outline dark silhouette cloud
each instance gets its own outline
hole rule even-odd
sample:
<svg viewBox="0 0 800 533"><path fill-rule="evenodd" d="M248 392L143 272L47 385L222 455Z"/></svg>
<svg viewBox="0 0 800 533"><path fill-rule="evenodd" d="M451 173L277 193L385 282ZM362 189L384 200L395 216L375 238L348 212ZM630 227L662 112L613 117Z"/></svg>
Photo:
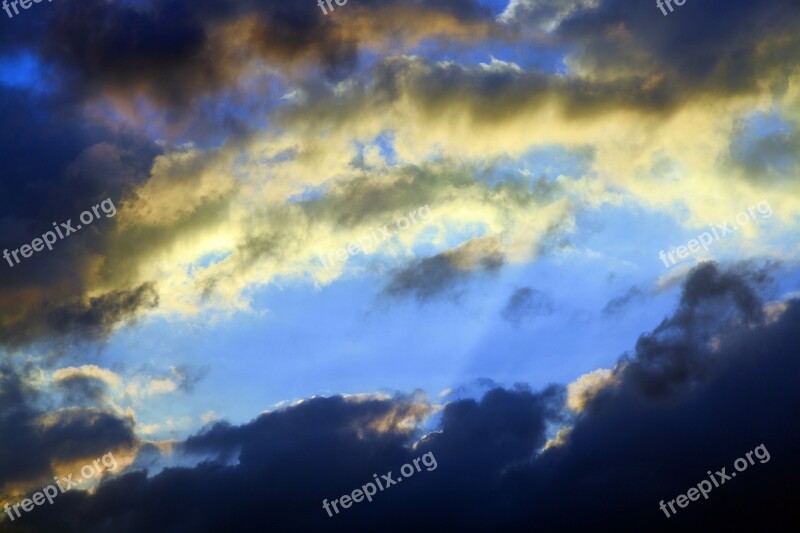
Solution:
<svg viewBox="0 0 800 533"><path fill-rule="evenodd" d="M570 43L577 44L579 61L600 77L608 75L614 79L624 73L633 77L664 76L649 94L655 100L683 101L698 92L733 94L755 91L764 79L779 71L790 69L799 60L798 33L800 26L800 5L793 0L766 2L712 0L688 3L665 17L653 2L628 2L624 0L601 0L597 8L576 11L558 27L557 34Z"/></svg>
<svg viewBox="0 0 800 533"><path fill-rule="evenodd" d="M138 310L157 307L158 303L158 295L152 283L146 283L129 290L118 290L90 298L86 301L74 301L50 308L46 303L37 312L31 312L23 323L16 323L6 326L0 324L0 342L10 346L17 346L35 340L59 339L70 338L79 341L88 341L101 339L107 336L119 322L134 318Z"/></svg>
<svg viewBox="0 0 800 533"><path fill-rule="evenodd" d="M779 317L766 318L756 288L763 274L721 271L708 263L690 273L677 312L639 340L635 350L621 359L611 383L589 400L584 410L574 417L564 412L565 388L553 385L537 393L522 385L509 389L493 387L479 399L458 399L445 405L437 428L424 436L412 427L430 412L430 405L420 397L314 398L238 426L220 422L178 446L182 454L206 458L194 468L169 468L153 476L135 471L105 482L94 496L73 492L11 524L2 524L3 531L131 532L151 530L192 532L259 531L266 525L280 531L426 530L517 531L536 525L546 531L586 531L599 524L622 531L694 530L736 526L745 529L778 530L799 517L792 490L800 469L800 434L793 423L800 413L800 394L797 389L800 300L787 301ZM756 464L669 519L657 504L674 498L715 472L762 443L771 461ZM395 477L402 465L427 452L435 454L437 469L420 473L330 518L322 507L322 499L334 500L391 470ZM547 438L562 424L573 428L559 445L544 448ZM146 450L150 459L139 464L155 464L154 449Z"/></svg>
<svg viewBox="0 0 800 533"><path fill-rule="evenodd" d="M71 92L88 95L101 91L132 96L144 94L175 112L191 109L199 97L236 86L247 67L257 60L276 67L288 67L306 62L319 65L330 75L339 76L351 72L356 65L361 44L390 31L389 27L361 28L359 32L346 29L347 23L359 14L377 18L384 9L394 8L420 14L446 15L456 23L490 23L489 11L473 0L429 1L365 0L350 8L351 19L323 15L316 2L297 2L241 0L218 2L211 0L154 0L146 2L106 2L102 0L85 0L41 13L38 22L24 21L27 32L19 31L16 41L8 38L7 47L33 48L48 62L60 70ZM390 33L411 31L394 26ZM415 29L424 32L424 24Z"/></svg>
<svg viewBox="0 0 800 533"><path fill-rule="evenodd" d="M523 287L514 291L500 315L504 318L516 326L518 328L525 318L550 315L553 311L552 299L546 293L530 287Z"/></svg>
<svg viewBox="0 0 800 533"><path fill-rule="evenodd" d="M179 390L188 393L193 392L196 385L201 381L207 377L210 372L210 366L206 365L198 366L184 364L173 368L171 372L173 376L177 381Z"/></svg>
<svg viewBox="0 0 800 533"><path fill-rule="evenodd" d="M753 140L748 143L736 138L732 143L726 161L732 170L742 173L746 178L759 185L785 185L790 187L795 184L796 178L800 172L800 129L788 127L785 129L772 132Z"/></svg>
<svg viewBox="0 0 800 533"><path fill-rule="evenodd" d="M421 302L437 297L459 298L460 288L470 278L480 274L491 274L497 272L505 263L505 257L502 251L496 246L492 239L475 239L453 250L449 250L431 257L421 259L395 272L384 289L384 295L395 297L413 296Z"/></svg>
<svg viewBox="0 0 800 533"><path fill-rule="evenodd" d="M0 156L3 161L3 178L0 182L0 250L15 250L53 229L52 224L71 220L74 228L81 212L107 199L118 207L123 197L147 178L153 159L162 151L157 145L128 130L82 120L78 102L66 95L39 94L21 89L12 89L0 84L0 111L6 119L0 123ZM129 308L150 289L134 288L127 296L123 287L96 298L87 304L84 298L89 272L96 271L98 259L106 255L106 236L114 229L116 219L104 216L93 224L55 243L51 251L45 250L11 267L4 259L0 269L0 343L15 346L34 340L38 334L63 333L74 324L78 330L107 330L112 316L123 318L129 315L122 307Z"/></svg>
<svg viewBox="0 0 800 533"><path fill-rule="evenodd" d="M645 296L645 294L640 287L633 286L626 291L623 295L613 298L607 302L602 311L602 314L606 317L610 317L623 311L631 304L637 301L641 301Z"/></svg>
<svg viewBox="0 0 800 533"><path fill-rule="evenodd" d="M50 482L53 474L50 468L51 463L79 460L92 455L97 457L111 450L133 447L138 440L133 433L133 421L99 409L74 407L50 412L46 408L48 401L39 391L28 384L30 377L8 367L1 367L0 372L0 433L3 437L0 443L0 495L11 486L34 482Z"/></svg>
<svg viewBox="0 0 800 533"><path fill-rule="evenodd" d="M97 406L104 405L108 397L108 386L106 382L96 377L81 375L73 375L57 381L56 387L64 396L64 402L70 405L85 406Z"/></svg>

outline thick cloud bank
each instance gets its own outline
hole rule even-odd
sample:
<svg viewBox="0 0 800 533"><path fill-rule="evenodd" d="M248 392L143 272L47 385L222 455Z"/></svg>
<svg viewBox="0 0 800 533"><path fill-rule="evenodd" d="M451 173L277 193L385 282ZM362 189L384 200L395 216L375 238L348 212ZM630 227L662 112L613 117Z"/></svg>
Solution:
<svg viewBox="0 0 800 533"><path fill-rule="evenodd" d="M5 531L143 532L289 531L432 530L493 531L585 531L598 524L622 531L694 530L736 524L743 528L776 531L798 518L794 487L800 467L796 452L800 441L795 422L800 414L798 340L799 300L765 305L756 291L768 278L764 271L722 271L711 263L694 270L686 281L678 309L653 331L642 335L633 351L621 358L606 386L595 391L577 415L567 414L565 387L552 386L536 393L523 385L489 390L480 400L464 399L446 403L435 431L423 435L416 428L436 409L416 396L388 398L377 396L314 398L236 426L220 423L178 445L179 454L204 458L195 468L169 468L149 478L144 472L130 472L104 482L95 495L72 492L16 522L0 526ZM390 471L398 477L400 466L430 451L436 456L437 469L422 472L330 518L322 508L323 499L333 500ZM762 443L770 453L770 461L756 464L668 519L658 508L659 501L673 499L724 466L730 472L734 461ZM564 424L572 428L545 447L554 430Z"/></svg>

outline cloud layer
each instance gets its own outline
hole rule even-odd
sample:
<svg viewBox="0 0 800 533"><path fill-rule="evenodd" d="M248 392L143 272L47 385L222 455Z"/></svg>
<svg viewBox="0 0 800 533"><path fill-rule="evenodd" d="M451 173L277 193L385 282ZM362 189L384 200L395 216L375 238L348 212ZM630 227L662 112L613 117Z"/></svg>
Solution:
<svg viewBox="0 0 800 533"><path fill-rule="evenodd" d="M489 390L480 400L466 399L445 403L434 431L420 432L420 423L434 411L420 396L315 398L263 415L240 427L221 422L180 444L179 453L206 459L194 468L169 468L151 477L135 471L104 482L95 495L71 493L6 529L10 531L40 530L67 525L65 531L136 531L158 529L203 532L231 528L248 532L264 521L283 530L327 529L349 531L384 521L393 532L418 527L514 530L534 522L551 531L574 531L601 522L625 529L667 530L677 526L692 529L730 520L732 513L741 525L775 527L798 516L788 490L800 469L793 450L800 444L790 422L800 407L793 381L799 369L795 355L800 301L790 299L778 318L766 319L757 292L762 275L751 271L722 271L709 263L695 270L686 282L678 310L653 331L641 336L634 352L622 358L612 374L593 384L577 417L565 411L566 389L555 385L536 393L523 385ZM763 443L772 457L668 520L657 507L660 500L671 499L706 477L706 470L718 470ZM320 503L356 489L378 474L393 471L430 450L439 466L329 519ZM568 425L572 430L542 452L553 425Z"/></svg>

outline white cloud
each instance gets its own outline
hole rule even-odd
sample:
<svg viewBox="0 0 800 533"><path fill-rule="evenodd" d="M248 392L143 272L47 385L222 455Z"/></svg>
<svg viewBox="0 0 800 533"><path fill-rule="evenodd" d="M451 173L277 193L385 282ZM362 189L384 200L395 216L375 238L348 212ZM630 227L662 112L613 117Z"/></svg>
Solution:
<svg viewBox="0 0 800 533"><path fill-rule="evenodd" d="M83 365L79 367L68 367L57 370L52 375L53 381L57 382L77 377L88 377L98 379L115 388L119 388L122 384L122 378L117 374L109 370L93 365Z"/></svg>
<svg viewBox="0 0 800 533"><path fill-rule="evenodd" d="M616 378L611 370L602 368L582 375L575 382L571 383L567 386L567 406L574 411L578 413L582 412L589 401L601 390L607 386L616 382Z"/></svg>
<svg viewBox="0 0 800 533"><path fill-rule="evenodd" d="M156 378L151 380L148 384L146 390L147 395L168 394L177 390L178 386L175 382L169 379Z"/></svg>
<svg viewBox="0 0 800 533"><path fill-rule="evenodd" d="M211 410L210 410L200 415L201 422L204 424L207 424L213 421L215 421L219 419L219 417L215 411Z"/></svg>

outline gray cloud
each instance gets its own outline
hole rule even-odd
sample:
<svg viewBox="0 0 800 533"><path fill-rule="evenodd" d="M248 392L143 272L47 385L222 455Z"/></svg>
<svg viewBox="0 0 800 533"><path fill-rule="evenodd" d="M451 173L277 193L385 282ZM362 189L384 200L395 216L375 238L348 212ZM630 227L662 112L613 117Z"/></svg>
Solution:
<svg viewBox="0 0 800 533"><path fill-rule="evenodd" d="M100 409L75 407L49 412L43 407L52 402L29 384L31 376L4 365L0 370L0 432L4 437L0 441L0 492L15 484L50 482L53 474L50 470L51 463L79 460L91 455L97 457L113 449L133 447L138 441L133 432L133 421ZM74 392L80 388L91 395L99 390L93 385L86 387L87 383L73 382L69 385Z"/></svg>
<svg viewBox="0 0 800 533"><path fill-rule="evenodd" d="M109 335L115 326L120 322L134 318L137 312L143 309L153 308L158 305L158 296L153 283L145 283L135 288L127 290L117 290L90 298L86 301L73 301L52 307L43 305L29 312L24 319L9 325L0 325L0 342L12 347L20 346L33 341L60 340L69 339L83 341L99 340Z"/></svg>
<svg viewBox="0 0 800 533"><path fill-rule="evenodd" d="M505 256L498 250L490 246L485 248L480 244L488 241L474 240L454 250L449 250L431 257L421 259L402 269L396 271L384 289L384 294L391 297L412 296L421 302L437 297L448 295L457 298L459 294L459 288L472 277L479 274L490 274L499 270L505 264Z"/></svg>
<svg viewBox="0 0 800 533"><path fill-rule="evenodd" d="M800 300L789 300L781 316L768 322L760 313L759 287L765 273L750 269L724 270L709 264L697 268L688 276L677 311L654 330L643 335L633 352L619 361L612 384L600 389L576 418L563 411L565 388L554 385L536 393L522 384L506 389L490 384L480 398L458 398L444 405L434 431L424 434L413 426L430 413L430 404L418 397L370 398L317 397L239 425L218 423L177 446L181 453L207 458L195 467L169 468L151 477L135 471L104 482L95 495L73 492L25 517L27 522L0 525L2 531L128 532L162 530L199 533L258 530L267 519L277 530L368 530L378 526L389 531L429 530L516 531L534 524L547 531L587 531L601 522L618 531L672 531L676 522L689 531L729 527L777 530L799 516L791 490L800 471L799 438L791 422L800 408L800 394L795 384L800 364L796 354ZM755 463L739 476L668 520L658 508L658 501L672 499L706 477L705 472L727 466L762 442L771 455L771 463ZM368 503L364 502L329 518L320 505L373 481L373 473L398 475L400 466L430 451L439 465L432 471L423 470ZM552 429L568 423L573 430L540 454ZM140 464L155 464L156 449L143 449Z"/></svg>
<svg viewBox="0 0 800 533"><path fill-rule="evenodd" d="M515 290L509 299L501 314L507 320L517 327L519 327L524 319L550 315L553 311L553 305L552 298L547 294L531 287L523 287Z"/></svg>
<svg viewBox="0 0 800 533"><path fill-rule="evenodd" d="M643 300L646 296L643 290L639 287L633 286L628 289L623 295L613 298L607 302L602 311L602 315L605 317L609 317L620 313L633 303Z"/></svg>

